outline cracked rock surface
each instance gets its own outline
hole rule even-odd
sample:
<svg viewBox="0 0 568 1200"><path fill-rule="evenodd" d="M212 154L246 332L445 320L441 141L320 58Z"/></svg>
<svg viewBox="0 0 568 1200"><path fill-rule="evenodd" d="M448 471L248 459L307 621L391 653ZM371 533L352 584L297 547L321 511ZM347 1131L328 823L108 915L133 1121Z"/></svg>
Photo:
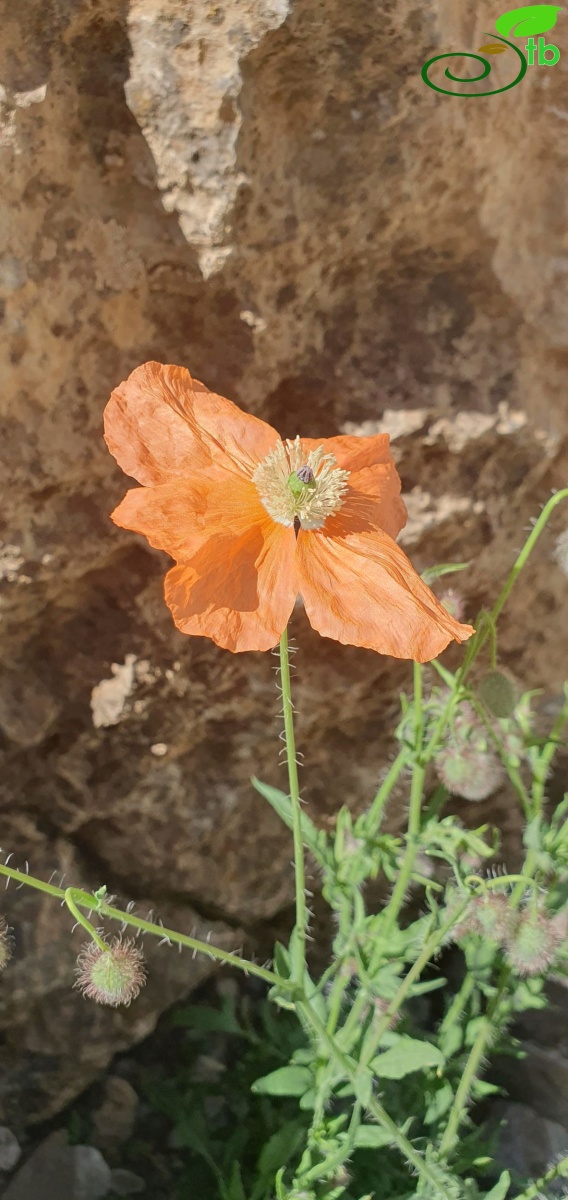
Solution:
<svg viewBox="0 0 568 1200"><path fill-rule="evenodd" d="M37 875L66 870L71 881L106 886L189 930L196 921L232 946L236 927L270 919L291 901L289 837L249 784L252 772L277 785L276 702L270 656L232 655L175 631L160 592L168 558L108 521L127 484L102 443L102 412L111 388L146 358L177 363L290 436L390 430L410 514L402 542L419 571L436 562L473 560L459 580L470 617L494 596L539 505L567 476L568 251L565 244L568 155L565 68L533 69L515 90L473 106L429 92L419 79L422 62L440 49L478 44L485 20L474 0L386 0L379 15L363 0L163 0L23 0L0 3L0 154L3 188L0 233L1 456L0 553L0 842ZM211 965L151 947L150 980L138 1003L122 1015L89 1005L70 987L78 936L58 906L29 892L8 890L5 911L16 931L16 953L0 987L0 1120L35 1121L56 1110L102 1069L115 1051L147 1033L163 1008L197 982ZM361 806L373 793L392 744L398 691L409 684L409 666L320 639L298 606L296 614L298 742L306 754L304 793L320 822L329 822L342 801ZM510 600L501 642L502 659L526 685L557 691L567 670L566 581L553 561L553 532L542 539ZM518 821L505 795L489 803L514 845Z"/></svg>

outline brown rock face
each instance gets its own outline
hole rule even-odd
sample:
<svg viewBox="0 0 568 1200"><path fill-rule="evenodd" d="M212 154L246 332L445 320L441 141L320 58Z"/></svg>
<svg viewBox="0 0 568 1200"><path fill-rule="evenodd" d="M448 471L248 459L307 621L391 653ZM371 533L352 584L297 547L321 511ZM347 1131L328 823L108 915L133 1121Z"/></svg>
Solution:
<svg viewBox="0 0 568 1200"><path fill-rule="evenodd" d="M0 153L4 206L0 227L2 504L0 514L0 841L33 871L48 876L63 857L71 878L150 900L190 929L192 906L207 917L244 925L273 916L291 897L289 838L249 785L250 774L280 783L272 658L251 654L236 657L175 631L160 594L168 559L108 520L127 483L103 446L101 414L111 388L144 359L179 363L289 436L391 430L411 516L403 541L419 570L438 561L473 559L463 584L469 616L493 597L539 504L566 479L568 321L566 31L560 15L556 40L566 48L555 68L533 66L517 89L473 102L434 94L420 79L421 64L436 52L481 46L498 13L472 0L399 0L376 6L356 0L83 0L5 1L0 37ZM97 1009L69 990L74 952L62 910L10 889L6 914L26 930L0 988L0 1019L6 1031L0 1116L40 1118L70 1097L127 1041L143 1035L164 1005L197 980L198 963L154 957L157 980L125 1017ZM306 754L305 795L324 821L346 800L360 806L372 794L391 740L398 689L408 685L409 666L320 639L296 613L298 738ZM557 690L566 671L566 581L552 559L552 534L546 534L511 599L502 638L502 657L526 683ZM70 1030L81 1055L64 1065Z"/></svg>

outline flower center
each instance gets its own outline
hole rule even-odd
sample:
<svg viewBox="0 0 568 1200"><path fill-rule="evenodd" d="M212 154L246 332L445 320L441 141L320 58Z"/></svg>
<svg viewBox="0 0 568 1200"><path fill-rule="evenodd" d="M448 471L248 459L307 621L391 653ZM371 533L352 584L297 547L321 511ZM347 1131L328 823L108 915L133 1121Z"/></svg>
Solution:
<svg viewBox="0 0 568 1200"><path fill-rule="evenodd" d="M285 526L292 526L297 518L302 529L317 529L323 526L327 518L335 514L344 502L349 472L338 467L336 458L331 454L325 454L321 446L307 453L301 448L300 437L279 443L256 468L252 477L263 505L274 521Z"/></svg>

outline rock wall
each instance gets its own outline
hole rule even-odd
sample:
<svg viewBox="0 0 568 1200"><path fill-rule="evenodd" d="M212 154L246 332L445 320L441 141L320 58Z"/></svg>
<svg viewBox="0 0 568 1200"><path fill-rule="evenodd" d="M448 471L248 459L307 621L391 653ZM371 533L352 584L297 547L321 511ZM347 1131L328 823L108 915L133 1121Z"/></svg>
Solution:
<svg viewBox="0 0 568 1200"><path fill-rule="evenodd" d="M68 864L70 876L170 910L190 929L196 911L231 943L233 925L252 928L290 902L289 841L248 783L251 772L278 783L273 662L267 655L234 656L176 633L160 595L167 559L108 521L126 483L101 442L101 414L111 388L146 358L186 364L198 378L275 424L284 436L391 430L411 518L401 540L419 568L456 558L475 562L463 580L470 616L496 593L529 518L567 474L568 252L565 205L568 194L567 50L554 70L534 67L517 89L473 103L434 94L419 79L423 60L448 48L476 48L498 14L486 0L385 0L379 10L360 0L122 0L4 0L0 37L2 217L0 227L2 504L0 514L0 841L37 874ZM77 1091L127 1039L140 1037L182 986L179 962L165 955L162 984L127 1018L95 1011L68 989L73 952L62 913L10 889L5 906L17 937L17 960L0 986L0 1019L6 1039L0 1112L38 1119ZM390 748L399 688L408 685L409 666L320 639L296 613L298 736L306 754L305 795L323 822L347 799L356 806L370 797ZM556 691L566 670L566 582L551 560L552 531L541 542L513 596L503 628L502 655L522 681ZM70 1074L59 1057L68 1028L85 1048ZM198 968L181 957L188 988ZM502 800L503 820L516 825Z"/></svg>

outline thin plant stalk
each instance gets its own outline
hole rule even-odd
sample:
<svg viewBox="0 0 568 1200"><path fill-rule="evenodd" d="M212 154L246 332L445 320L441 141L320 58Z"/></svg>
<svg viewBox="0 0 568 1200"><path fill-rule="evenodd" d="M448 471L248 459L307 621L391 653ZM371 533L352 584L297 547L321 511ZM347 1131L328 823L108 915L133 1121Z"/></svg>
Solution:
<svg viewBox="0 0 568 1200"><path fill-rule="evenodd" d="M206 955L229 966L233 966L247 974L253 975L272 985L290 992L297 992L297 985L267 969L211 944L151 922L108 904L92 893L73 888L66 890L72 892L73 908L73 915L77 917L77 909L96 911L99 915L167 941ZM65 889L60 888L13 868L0 863L0 874L21 884L29 886L53 897L70 907ZM92 928L89 924L89 931L92 937Z"/></svg>
<svg viewBox="0 0 568 1200"><path fill-rule="evenodd" d="M307 913L305 891L305 872L300 793L299 788L291 691L288 633L287 628L280 639L280 668L286 753L293 827L292 826L294 854L296 913L294 936L291 949L292 963L292 979L299 987L303 986L305 973Z"/></svg>
<svg viewBox="0 0 568 1200"><path fill-rule="evenodd" d="M413 662L414 691L414 721L415 743L413 769L410 795L409 816L407 834L407 846L400 872L391 899L384 912L384 921L381 931L381 942L386 942L404 903L418 851L425 768L421 759L423 720L422 708L423 690L423 669L420 663Z"/></svg>
<svg viewBox="0 0 568 1200"><path fill-rule="evenodd" d="M518 1193L513 1200L538 1200L548 1185L560 1178L565 1178L568 1174L568 1156L565 1156L556 1163L542 1176L526 1188L522 1193Z"/></svg>
<svg viewBox="0 0 568 1200"><path fill-rule="evenodd" d="M378 1124L390 1134L392 1143L415 1169L423 1181L436 1189L435 1195L442 1200L452 1200L452 1194L440 1183L437 1173L431 1170L429 1165L388 1114L378 1099L371 1092L365 1099L365 1107L373 1116ZM366 1073L359 1067L340 1049L335 1040L328 1035L325 1025L307 1002L299 1001L298 1008L306 1022L325 1045L336 1063L356 1087L363 1082ZM369 1076L370 1084L373 1077Z"/></svg>
<svg viewBox="0 0 568 1200"><path fill-rule="evenodd" d="M81 891L70 887L65 890L65 902L69 910L76 920L89 935L91 939L104 954L110 949L103 939L80 910L75 902L75 897L81 895Z"/></svg>

